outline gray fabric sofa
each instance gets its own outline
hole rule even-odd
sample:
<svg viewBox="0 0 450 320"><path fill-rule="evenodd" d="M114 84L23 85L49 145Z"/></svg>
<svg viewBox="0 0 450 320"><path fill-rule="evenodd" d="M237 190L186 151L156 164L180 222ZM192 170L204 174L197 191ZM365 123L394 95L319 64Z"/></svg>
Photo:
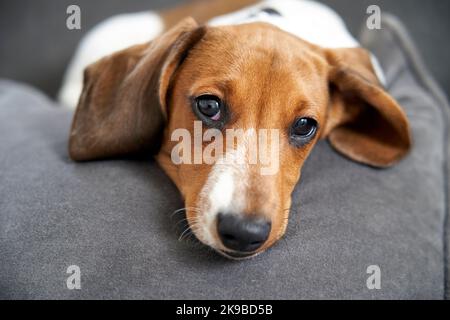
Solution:
<svg viewBox="0 0 450 320"><path fill-rule="evenodd" d="M383 30L365 32L361 37L363 43L378 56L386 73L389 90L405 109L412 125L415 146L410 155L397 166L386 170L377 170L351 162L334 152L326 142L319 143L305 165L302 180L293 194L293 210L285 238L269 251L251 260L239 262L227 260L191 239L178 242L183 216L171 213L183 205L176 188L151 159L123 159L80 164L71 162L67 154L67 136L72 115L33 88L6 80L0 82L0 299L9 299L285 299L442 299L449 296L448 261L449 250L448 187L448 145L449 107L445 97L425 70L401 25L392 17L384 15ZM67 267L78 265L81 272L81 290L69 290L66 285ZM366 285L369 275L366 268L375 264L381 269L381 289L370 290Z"/></svg>

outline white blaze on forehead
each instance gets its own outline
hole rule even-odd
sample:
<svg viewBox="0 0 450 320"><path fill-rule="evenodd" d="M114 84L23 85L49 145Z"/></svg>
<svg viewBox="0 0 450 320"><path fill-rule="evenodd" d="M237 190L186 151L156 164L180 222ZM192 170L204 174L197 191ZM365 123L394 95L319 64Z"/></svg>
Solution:
<svg viewBox="0 0 450 320"><path fill-rule="evenodd" d="M224 156L217 160L210 173L202 193L207 197L209 204L209 212L214 215L220 212L226 213L228 211L239 214L244 208L246 204L245 199L248 177L250 152L254 152L252 148L249 148L249 144L252 143L252 139L255 135L255 129L239 130L240 140L238 137L238 144L235 149L230 149L226 151ZM233 137L231 132L227 132L227 145L230 146L234 143L228 140L230 136Z"/></svg>
<svg viewBox="0 0 450 320"><path fill-rule="evenodd" d="M215 215L219 212L225 213L230 211L237 213L242 210L246 200L242 198L245 196L245 187L247 183L247 177L248 165L245 159L245 152L241 146L236 150L227 151L225 156L218 160L213 166L206 183L202 190L202 200L207 202L208 210L210 214Z"/></svg>
<svg viewBox="0 0 450 320"><path fill-rule="evenodd" d="M210 204L210 211L216 211L225 210L229 208L232 202L234 191L235 186L234 175L230 167L216 168L225 165L216 165L213 169L214 173L211 177L213 181L211 189L208 196Z"/></svg>
<svg viewBox="0 0 450 320"><path fill-rule="evenodd" d="M220 213L226 214L230 213L239 214L243 211L246 205L246 190L248 183L248 157L247 153L249 140L247 136L255 133L250 131L250 133L245 133L240 145L235 149L227 150L224 156L219 159L213 166L209 174L206 182L202 189L197 206L202 210L202 235L199 236L209 245L214 247L214 239L211 232L215 230L216 216Z"/></svg>

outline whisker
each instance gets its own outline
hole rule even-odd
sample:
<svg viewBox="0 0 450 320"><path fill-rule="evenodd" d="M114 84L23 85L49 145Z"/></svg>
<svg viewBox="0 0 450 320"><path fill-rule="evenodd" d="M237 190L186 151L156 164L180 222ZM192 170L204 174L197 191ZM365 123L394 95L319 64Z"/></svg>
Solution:
<svg viewBox="0 0 450 320"><path fill-rule="evenodd" d="M188 222L188 218L183 218L185 219L182 219L175 224L175 226L177 226L181 223L183 222L187 222L188 224L189 220Z"/></svg>
<svg viewBox="0 0 450 320"><path fill-rule="evenodd" d="M194 235L195 237L194 230L199 228L200 222L200 220L195 218L191 225L188 225L184 231L183 231L178 240L178 241L182 241L184 240L191 235Z"/></svg>
<svg viewBox="0 0 450 320"><path fill-rule="evenodd" d="M178 213L183 212L188 210L196 212L201 212L201 209L200 209L196 207L186 207L178 209L171 213L170 217L172 217Z"/></svg>
<svg viewBox="0 0 450 320"><path fill-rule="evenodd" d="M182 242L181 241L183 240L183 236L187 233L185 232L191 232L191 231L190 227L187 227L182 233L179 238L178 241Z"/></svg>

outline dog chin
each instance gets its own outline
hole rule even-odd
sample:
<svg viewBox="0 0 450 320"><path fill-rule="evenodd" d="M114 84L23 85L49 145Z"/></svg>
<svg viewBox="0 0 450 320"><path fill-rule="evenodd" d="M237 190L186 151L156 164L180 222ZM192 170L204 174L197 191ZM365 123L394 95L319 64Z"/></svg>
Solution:
<svg viewBox="0 0 450 320"><path fill-rule="evenodd" d="M256 252L245 254L244 253L232 252L225 251L218 249L213 249L221 255L231 260L239 261L246 260L253 258L260 254L262 252Z"/></svg>

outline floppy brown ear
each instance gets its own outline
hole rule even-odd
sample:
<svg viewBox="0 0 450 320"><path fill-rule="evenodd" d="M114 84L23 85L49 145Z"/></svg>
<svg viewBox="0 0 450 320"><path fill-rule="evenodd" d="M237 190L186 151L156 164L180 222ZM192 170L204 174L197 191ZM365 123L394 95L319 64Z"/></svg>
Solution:
<svg viewBox="0 0 450 320"><path fill-rule="evenodd" d="M324 136L328 137L330 143L336 150L353 160L361 163L377 167L389 167L403 158L411 148L411 135L408 120L403 110L391 96L384 90L375 74L370 57L367 51L361 48L350 48L346 49L330 49L326 51L326 57L330 65L329 79L330 85L330 105L324 132Z"/></svg>
<svg viewBox="0 0 450 320"><path fill-rule="evenodd" d="M153 150L159 147L159 139L165 119L165 110L166 96L172 77L188 51L204 35L204 29L198 27L197 23L191 18L187 18L159 37L149 43L135 46L118 52L106 57L91 65L85 70L84 79L84 86L74 118L70 134L69 149L70 156L73 160L82 161L123 155L148 150Z"/></svg>

